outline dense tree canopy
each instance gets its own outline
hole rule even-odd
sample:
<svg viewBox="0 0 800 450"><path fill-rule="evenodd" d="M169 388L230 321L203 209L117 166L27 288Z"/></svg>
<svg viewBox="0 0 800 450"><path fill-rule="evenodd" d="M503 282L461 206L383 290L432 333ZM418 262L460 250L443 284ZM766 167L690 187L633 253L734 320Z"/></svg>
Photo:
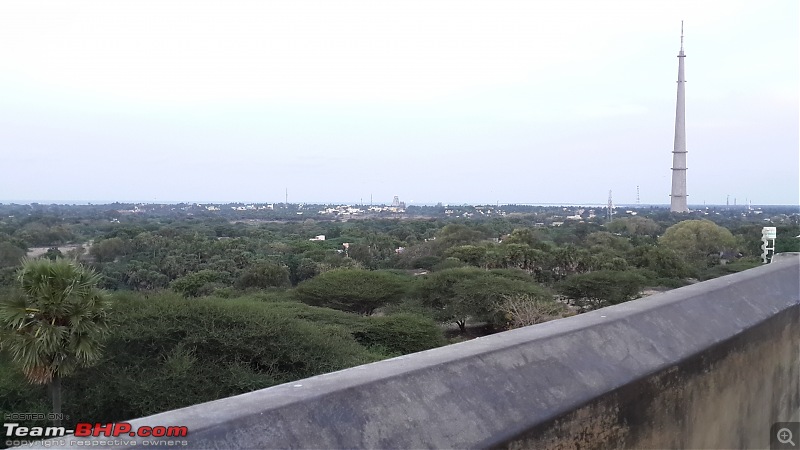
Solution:
<svg viewBox="0 0 800 450"><path fill-rule="evenodd" d="M720 252L734 250L736 246L736 240L730 231L709 220L689 220L683 221L668 228L659 240L659 244L673 251L688 264L696 266L708 266L709 257L717 256Z"/></svg>
<svg viewBox="0 0 800 450"><path fill-rule="evenodd" d="M313 306L325 306L335 309L369 315L373 313L377 308L398 302L406 292L408 281L395 274L389 272L345 269L339 269L326 272L299 284L295 290L295 295L298 300Z"/></svg>
<svg viewBox="0 0 800 450"><path fill-rule="evenodd" d="M104 422L133 418L388 357L409 353L480 335L533 324L637 298L645 288L675 287L759 265L761 226L778 226L778 252L799 248L800 216L795 209L766 209L756 212L719 208L677 215L658 208L645 207L614 211L617 219L606 224L604 208L541 207L528 205L408 207L406 214L378 213L368 216L330 215L328 205L217 206L182 204L170 205L121 204L105 205L0 205L0 300L16 299L17 265L26 252L57 260L67 254L101 274L100 285L113 291L112 326L102 364L80 369L82 376L65 378L65 409L82 419ZM0 413L49 410L42 402L43 388L27 385L7 346L0 353Z"/></svg>
<svg viewBox="0 0 800 450"><path fill-rule="evenodd" d="M259 262L244 270L242 274L238 279L236 283L237 287L244 288L256 288L287 287L290 285L289 271L287 267L275 263L267 262Z"/></svg>
<svg viewBox="0 0 800 450"><path fill-rule="evenodd" d="M650 218L638 216L633 216L631 217L625 217L616 219L607 225L607 229L612 232L625 234L629 236L649 236L656 237L662 228L656 221Z"/></svg>

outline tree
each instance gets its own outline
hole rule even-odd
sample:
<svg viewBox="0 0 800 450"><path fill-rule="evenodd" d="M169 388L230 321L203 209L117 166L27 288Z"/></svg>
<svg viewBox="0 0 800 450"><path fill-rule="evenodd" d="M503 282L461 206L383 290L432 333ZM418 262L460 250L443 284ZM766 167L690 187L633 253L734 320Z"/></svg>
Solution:
<svg viewBox="0 0 800 450"><path fill-rule="evenodd" d="M297 282L300 282L312 278L320 273L318 263L313 260L309 258L302 258L297 265L295 272L295 278Z"/></svg>
<svg viewBox="0 0 800 450"><path fill-rule="evenodd" d="M100 240L94 243L89 250L89 254L96 259L97 262L109 262L126 253L127 248L126 241L118 237L113 237L108 239Z"/></svg>
<svg viewBox="0 0 800 450"><path fill-rule="evenodd" d="M775 253L788 252L800 252L800 238L796 237L800 234L800 227L795 226L793 227L778 227L777 232L777 238L775 242ZM757 242L760 242L760 237L759 235ZM759 251L756 255L760 255Z"/></svg>
<svg viewBox="0 0 800 450"><path fill-rule="evenodd" d="M482 267L487 252L486 248L473 245L461 245L463 246L452 247L445 252L445 256L457 258L469 265L478 267Z"/></svg>
<svg viewBox="0 0 800 450"><path fill-rule="evenodd" d="M572 314L566 305L555 301L551 299L544 299L527 294L517 295L504 296L503 301L497 305L498 311L503 314L507 322L507 328L512 329L523 327L561 318L566 317Z"/></svg>
<svg viewBox="0 0 800 450"><path fill-rule="evenodd" d="M632 247L628 239L622 237L616 236L611 233L604 231L598 231L590 234L586 237L585 244L593 254L611 254L615 256L620 256L629 251Z"/></svg>
<svg viewBox="0 0 800 450"><path fill-rule="evenodd" d="M60 426L61 400L61 379L79 368L90 366L101 357L102 341L108 332L108 304L105 292L96 287L101 277L94 272L70 260L25 259L18 273L20 295L10 296L0 301L0 350L8 352L13 362L19 366L29 382L33 384L49 384L51 389L53 412L57 414L55 424Z"/></svg>
<svg viewBox="0 0 800 450"><path fill-rule="evenodd" d="M493 325L502 326L505 319L497 310L497 306L506 296L524 294L542 298L550 297L537 285L518 278L505 271L492 272L470 267L447 269L426 275L419 288L417 293L423 306L432 310L435 318L442 322L456 323L462 332L466 332L466 323L468 319L487 322Z"/></svg>
<svg viewBox="0 0 800 450"><path fill-rule="evenodd" d="M52 260L53 260L64 257L63 253L60 251L58 247L52 247L47 250L47 251L42 257Z"/></svg>
<svg viewBox="0 0 800 450"><path fill-rule="evenodd" d="M506 324L506 317L498 311L498 306L507 296L526 295L541 299L553 299L544 290L534 283L510 278L490 272L485 272L479 276L465 280L455 285L454 290L455 296L452 300L451 309L456 315L456 320L461 330L465 330L464 326L466 318L485 322L496 328L504 328Z"/></svg>
<svg viewBox="0 0 800 450"><path fill-rule="evenodd" d="M527 245L531 247L535 247L541 240L535 231L529 228L518 228L513 230L509 236L503 240L503 243L508 244L523 244Z"/></svg>
<svg viewBox="0 0 800 450"><path fill-rule="evenodd" d="M217 283L221 282L226 278L226 274L208 269L190 273L173 281L170 286L173 290L182 294L187 297L197 297L214 290L212 288L217 287Z"/></svg>
<svg viewBox="0 0 800 450"><path fill-rule="evenodd" d="M659 244L674 251L687 263L696 267L707 267L709 263L709 257L718 255L720 251L734 250L736 243L735 239L731 232L725 228L717 225L713 221L702 219L704 220L688 220L680 222L668 228L659 240Z"/></svg>
<svg viewBox="0 0 800 450"><path fill-rule="evenodd" d="M406 288L404 281L399 275L381 271L373 271L354 269L338 269L322 273L308 280L299 283L295 291L296 297L301 301L313 306L321 306L370 316L377 308L398 302L405 292Z"/></svg>
<svg viewBox="0 0 800 450"><path fill-rule="evenodd" d="M639 274L629 271L600 270L588 273L571 275L557 284L557 288L560 292L574 300L576 304L586 309L595 309L628 301L637 296L646 283L646 279Z"/></svg>
<svg viewBox="0 0 800 450"><path fill-rule="evenodd" d="M418 315L407 313L400 313L387 316L363 318L363 328L352 332L354 338L363 345L369 348L382 348L390 355L399 355L417 352L444 345L446 344L441 327L432 319Z"/></svg>
<svg viewBox="0 0 800 450"><path fill-rule="evenodd" d="M429 256L423 256L415 259L411 261L411 268L419 269L432 270L434 266L435 266L443 260L436 256L431 255Z"/></svg>
<svg viewBox="0 0 800 450"><path fill-rule="evenodd" d="M563 247L559 247L552 251L547 260L554 278L558 280L575 273L583 273L589 271L592 262L589 254L587 250L571 245L567 245Z"/></svg>
<svg viewBox="0 0 800 450"><path fill-rule="evenodd" d="M20 261L26 254L25 250L8 242L0 242L0 267L14 266L18 265Z"/></svg>
<svg viewBox="0 0 800 450"><path fill-rule="evenodd" d="M501 267L521 269L529 273L536 273L540 278L548 257L547 253L537 248L533 248L526 244L507 243L504 241L502 245L497 247L495 264L499 263Z"/></svg>
<svg viewBox="0 0 800 450"><path fill-rule="evenodd" d="M456 286L465 281L482 275L485 271L471 267L461 267L444 269L425 276L416 293L424 307L431 309L436 320L445 323L456 323L462 332L466 332L466 321L473 311L470 306L461 301L456 290Z"/></svg>
<svg viewBox="0 0 800 450"><path fill-rule="evenodd" d="M290 284L289 272L288 267L274 263L262 261L247 269L239 278L236 283L237 287L244 289L251 288L288 287Z"/></svg>
<svg viewBox="0 0 800 450"><path fill-rule="evenodd" d="M614 233L623 233L632 236L656 236L662 227L655 221L649 218L635 216L633 217L626 217L615 219L610 223L606 225L607 229Z"/></svg>
<svg viewBox="0 0 800 450"><path fill-rule="evenodd" d="M148 296L135 293L114 293L113 331L108 337L102 363L88 369L86 377L73 377L65 382L71 393L78 389L84 392L79 396L69 395L70 403L84 420L96 423L126 420L131 417L140 417L243 393L290 381L379 360L385 357L378 351L369 350L355 340L352 331L362 330L371 319L331 310L322 310L294 302L268 302L244 297L222 301L214 298L185 298L168 291Z"/></svg>
<svg viewBox="0 0 800 450"><path fill-rule="evenodd" d="M126 284L136 290L150 290L167 287L169 283L168 277L156 271L144 268L136 268L134 269L130 269L126 275Z"/></svg>
<svg viewBox="0 0 800 450"><path fill-rule="evenodd" d="M676 252L664 246L656 245L639 246L629 253L628 258L636 267L651 270L660 277L678 280L690 276L690 267L678 256Z"/></svg>
<svg viewBox="0 0 800 450"><path fill-rule="evenodd" d="M439 254L447 249L447 248L460 245L475 244L483 238L483 234L462 224L448 224L439 231L434 242L434 246Z"/></svg>

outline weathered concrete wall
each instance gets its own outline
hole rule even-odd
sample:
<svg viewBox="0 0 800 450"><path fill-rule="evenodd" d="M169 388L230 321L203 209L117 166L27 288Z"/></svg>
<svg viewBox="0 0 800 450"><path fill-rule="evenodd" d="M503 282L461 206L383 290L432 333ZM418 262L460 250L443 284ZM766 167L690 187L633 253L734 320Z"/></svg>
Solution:
<svg viewBox="0 0 800 450"><path fill-rule="evenodd" d="M788 421L800 408L800 255L781 256L769 265L578 316L320 376L131 421L134 426L188 426L190 446L202 448L462 448L489 447L534 448L769 448L769 426L776 421Z"/></svg>
<svg viewBox="0 0 800 450"><path fill-rule="evenodd" d="M769 448L769 428L775 421L788 421L800 407L798 383L800 383L797 308L792 313L776 316L733 338L715 345L708 350L618 389L554 420L544 423L517 437L506 446L513 448L699 448Z"/></svg>

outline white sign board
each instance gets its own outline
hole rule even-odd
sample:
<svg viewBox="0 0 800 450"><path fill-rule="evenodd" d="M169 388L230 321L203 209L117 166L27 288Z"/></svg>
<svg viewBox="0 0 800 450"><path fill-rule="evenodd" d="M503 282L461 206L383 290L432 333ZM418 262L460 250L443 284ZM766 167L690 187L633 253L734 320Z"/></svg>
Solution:
<svg viewBox="0 0 800 450"><path fill-rule="evenodd" d="M762 232L762 236L767 239L776 239L777 235L776 227L763 227Z"/></svg>

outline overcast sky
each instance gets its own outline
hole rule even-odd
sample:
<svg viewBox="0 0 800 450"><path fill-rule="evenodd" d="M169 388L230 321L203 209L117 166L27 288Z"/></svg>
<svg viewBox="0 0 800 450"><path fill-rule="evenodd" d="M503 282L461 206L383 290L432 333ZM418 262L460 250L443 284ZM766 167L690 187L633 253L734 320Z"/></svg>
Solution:
<svg viewBox="0 0 800 450"><path fill-rule="evenodd" d="M610 189L616 204L635 203L638 185L642 203L669 204L680 26L685 19L688 191L690 205L734 203L800 204L798 0L719 1L336 1L313 2L9 1L0 2L0 201L239 201L282 202L287 188L290 202L388 202L395 196L412 203L605 203Z"/></svg>

